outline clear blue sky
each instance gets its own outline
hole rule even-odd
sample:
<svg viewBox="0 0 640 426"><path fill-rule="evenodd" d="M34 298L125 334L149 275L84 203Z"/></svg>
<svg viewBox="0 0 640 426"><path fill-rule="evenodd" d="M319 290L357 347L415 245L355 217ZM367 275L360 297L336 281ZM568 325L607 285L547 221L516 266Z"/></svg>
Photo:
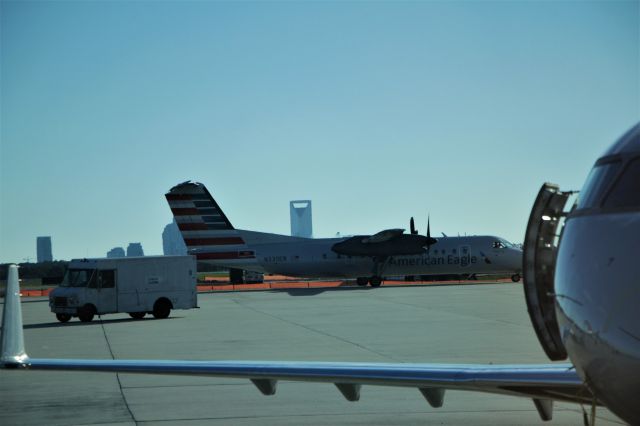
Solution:
<svg viewBox="0 0 640 426"><path fill-rule="evenodd" d="M433 234L494 234L521 243L532 202L542 182L553 181L568 189L579 189L592 164L611 142L640 119L640 5L639 1L498 2L123 2L1 2L0 263L36 257L36 236L51 235L55 259L103 255L113 247L141 241L146 254L162 254L161 231L172 218L163 196L172 185L190 179L205 183L235 227L289 234L289 199L312 199L315 237L374 232L391 227L408 227L409 216L415 216L419 230L424 233L429 212Z"/></svg>

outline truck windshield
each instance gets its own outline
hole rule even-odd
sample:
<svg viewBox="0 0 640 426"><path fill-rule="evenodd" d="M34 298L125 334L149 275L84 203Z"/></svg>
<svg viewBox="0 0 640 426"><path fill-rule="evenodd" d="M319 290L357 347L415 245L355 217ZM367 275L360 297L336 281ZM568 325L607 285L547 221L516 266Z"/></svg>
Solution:
<svg viewBox="0 0 640 426"><path fill-rule="evenodd" d="M96 269L68 269L61 284L59 284L63 287L85 287L91 282L95 280L94 275Z"/></svg>

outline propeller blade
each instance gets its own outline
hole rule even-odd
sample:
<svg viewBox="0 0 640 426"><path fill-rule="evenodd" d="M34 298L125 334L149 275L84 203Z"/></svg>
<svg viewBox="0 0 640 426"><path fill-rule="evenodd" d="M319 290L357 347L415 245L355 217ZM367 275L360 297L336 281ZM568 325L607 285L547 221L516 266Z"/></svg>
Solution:
<svg viewBox="0 0 640 426"><path fill-rule="evenodd" d="M417 235L418 233L418 232L415 228L414 222L414 218L412 216L410 219L410 233L413 235Z"/></svg>
<svg viewBox="0 0 640 426"><path fill-rule="evenodd" d="M430 232L430 215L428 215L428 219L427 232L426 236L427 238L427 253L430 253L430 248L433 244L437 243L437 239L431 237Z"/></svg>

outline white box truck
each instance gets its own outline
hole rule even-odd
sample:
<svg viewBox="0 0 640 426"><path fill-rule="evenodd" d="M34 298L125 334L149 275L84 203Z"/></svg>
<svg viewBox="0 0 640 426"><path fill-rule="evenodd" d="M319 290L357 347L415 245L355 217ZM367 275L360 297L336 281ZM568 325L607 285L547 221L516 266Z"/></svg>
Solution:
<svg viewBox="0 0 640 426"><path fill-rule="evenodd" d="M90 322L96 314L127 313L133 318L142 319L148 312L156 318L167 318L172 309L189 309L197 307L196 262L194 256L147 256L143 257L76 259L71 261L61 285L52 291L49 296L49 303L51 310L59 321L66 322L76 316L83 322Z"/></svg>

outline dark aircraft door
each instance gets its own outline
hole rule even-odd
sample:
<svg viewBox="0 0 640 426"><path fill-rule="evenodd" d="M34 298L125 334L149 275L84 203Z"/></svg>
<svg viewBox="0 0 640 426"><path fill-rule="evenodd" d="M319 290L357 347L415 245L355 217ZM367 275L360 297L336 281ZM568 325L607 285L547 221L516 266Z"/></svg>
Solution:
<svg viewBox="0 0 640 426"><path fill-rule="evenodd" d="M471 253L470 246L468 245L461 245L463 246L459 246L460 264L461 267L469 267L471 262Z"/></svg>
<svg viewBox="0 0 640 426"><path fill-rule="evenodd" d="M554 361L566 359L568 355L560 334L560 330L557 320L555 306L555 289L554 280L555 266L559 236L562 231L566 214L563 210L571 193L561 191L557 185L546 183L541 187L530 214L526 232L523 255L524 259L524 278L523 283L526 301L529 315L539 340L549 358Z"/></svg>
<svg viewBox="0 0 640 426"><path fill-rule="evenodd" d="M112 269L107 270L98 270L98 299L97 301L98 313L102 313L117 312L117 298L116 275L116 270Z"/></svg>

